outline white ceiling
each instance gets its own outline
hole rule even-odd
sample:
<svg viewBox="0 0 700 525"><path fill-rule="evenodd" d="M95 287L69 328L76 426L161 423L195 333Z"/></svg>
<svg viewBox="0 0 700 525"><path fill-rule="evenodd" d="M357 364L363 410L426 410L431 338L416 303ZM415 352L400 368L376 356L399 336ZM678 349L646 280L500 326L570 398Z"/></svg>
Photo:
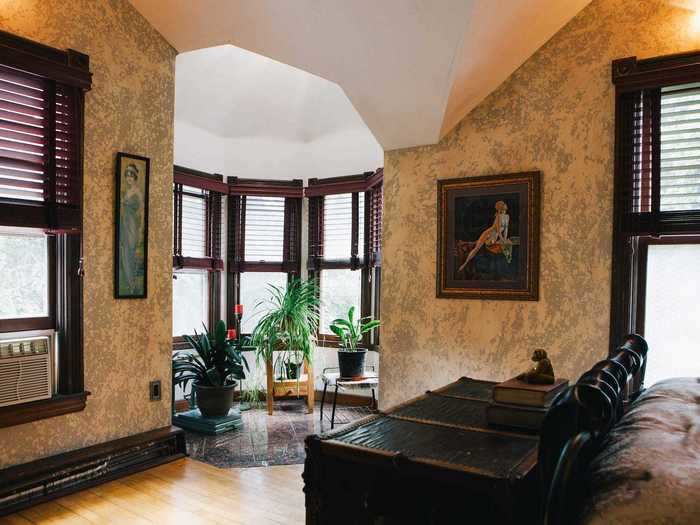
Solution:
<svg viewBox="0 0 700 525"><path fill-rule="evenodd" d="M232 176L283 179L340 176L374 170L383 165L383 150L343 91L337 84L293 67L230 45L225 45L178 54L176 65L175 100L175 150L176 164Z"/></svg>
<svg viewBox="0 0 700 525"><path fill-rule="evenodd" d="M179 52L230 43L337 83L341 87L381 145L385 150L434 143L591 0L351 0L198 0L129 0ZM250 112L256 112L252 103L276 105L263 111L264 115L274 114L278 103L292 102L305 118L314 118L315 104L303 106L294 97L297 93L255 97L256 79L251 77ZM330 119L315 119L307 131L312 136L340 123ZM222 64L211 63L203 66L216 74L203 78L211 83L218 76L232 75ZM253 132L269 132L270 121L260 118ZM236 134L244 131L224 123L228 133ZM334 97L329 87L324 95ZM228 80L240 78L234 73ZM230 116L240 118L240 112Z"/></svg>
<svg viewBox="0 0 700 525"><path fill-rule="evenodd" d="M223 138L243 138L268 137L272 139L308 143L330 134L350 130L362 130L371 138L370 132L343 91L337 84L293 67L230 45L226 45L179 54L177 58L176 71L176 119L201 127Z"/></svg>

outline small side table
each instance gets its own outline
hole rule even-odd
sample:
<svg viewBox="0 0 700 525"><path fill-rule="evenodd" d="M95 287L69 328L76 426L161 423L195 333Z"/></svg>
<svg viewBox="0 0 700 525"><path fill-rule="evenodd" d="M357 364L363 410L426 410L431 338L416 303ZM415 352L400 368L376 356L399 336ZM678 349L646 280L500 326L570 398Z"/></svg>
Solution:
<svg viewBox="0 0 700 525"><path fill-rule="evenodd" d="M379 379L374 367L368 367L363 378L355 380L349 379L341 379L338 368L327 368L323 370L322 379L324 386L320 409L320 419L323 420L323 411L327 389L329 385L334 386L335 388L332 410L331 421L331 429L333 429L336 409L338 390L352 390L371 389L373 406L376 404L375 389L378 385Z"/></svg>

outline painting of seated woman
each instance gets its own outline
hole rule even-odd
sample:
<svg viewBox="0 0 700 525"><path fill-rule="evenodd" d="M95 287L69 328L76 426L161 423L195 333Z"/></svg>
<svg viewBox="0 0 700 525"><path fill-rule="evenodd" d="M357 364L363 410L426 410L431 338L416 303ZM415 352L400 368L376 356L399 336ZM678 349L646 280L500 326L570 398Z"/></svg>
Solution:
<svg viewBox="0 0 700 525"><path fill-rule="evenodd" d="M438 243L437 296L442 297L477 299L508 299L537 300L539 207L540 172L522 173L438 181L439 236Z"/></svg>

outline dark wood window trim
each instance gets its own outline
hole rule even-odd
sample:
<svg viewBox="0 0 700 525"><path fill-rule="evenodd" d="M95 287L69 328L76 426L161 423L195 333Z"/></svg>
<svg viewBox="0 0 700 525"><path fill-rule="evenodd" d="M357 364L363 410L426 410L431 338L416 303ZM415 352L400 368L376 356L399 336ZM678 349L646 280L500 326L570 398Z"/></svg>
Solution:
<svg viewBox="0 0 700 525"><path fill-rule="evenodd" d="M380 234L372 219L381 220L381 214L373 211L372 206L377 204L381 206L381 198L377 199L377 192L381 192L383 184L383 168L373 172L367 172L360 175L322 179L310 179L305 194L309 201L309 214L308 267L309 277L319 279L320 286L323 286L321 275L322 270L349 269L361 272L361 286L360 315L379 317L379 287L381 271L381 256L378 249L379 242L375 237ZM323 222L325 201L325 196L352 193L352 217L350 258L343 260L328 260L324 258L323 247L324 226ZM337 336L320 332L316 335L320 347L337 347L339 340ZM364 345L373 349L379 348L379 330L371 341L369 334L365 336ZM364 224L359 224L359 192L365 193L364 206ZM364 229L364 246L358 246L359 235L359 227ZM376 298L373 305L372 296Z"/></svg>
<svg viewBox="0 0 700 525"><path fill-rule="evenodd" d="M49 319L37 320L33 327L45 327L50 319L59 344L57 394L50 399L0 408L0 428L34 421L84 409L88 392L84 391L83 334L82 199L84 124L84 93L91 88L92 75L89 69L89 56L73 50L59 50L0 30L0 64L32 74L45 80L49 89L49 128L47 140L49 154L45 166L49 179L48 191L45 195L46 203L41 204L18 201L0 201L0 225L11 227L35 227L44 229L49 235L49 257L52 262L49 294L50 312ZM55 121L59 98L66 105L60 106L63 112L69 110L75 124L67 130L71 157L67 160L72 163L69 182L71 193L59 197L56 188L56 158L53 154L56 135ZM21 323L6 323L0 330L4 332L24 328Z"/></svg>
<svg viewBox="0 0 700 525"><path fill-rule="evenodd" d="M75 412L81 411L86 407L86 402L89 392L79 392L81 393L62 395L56 395L49 399L5 407L0 408L0 428L12 426Z"/></svg>
<svg viewBox="0 0 700 525"><path fill-rule="evenodd" d="M633 57L612 61L612 79L615 86L615 151L613 245L610 327L610 347L611 353L629 332L643 334L646 284L646 261L649 244L674 244L696 242L700 235L700 210L684 211L660 211L660 141L659 92L661 88L700 81L700 51L639 60ZM633 209L633 178L637 176L650 192L648 203ZM636 147L649 147L647 160L636 164L632 151ZM638 100L647 109L638 128L634 127L635 114L640 111ZM635 139L639 134L639 127L649 140L635 146Z"/></svg>

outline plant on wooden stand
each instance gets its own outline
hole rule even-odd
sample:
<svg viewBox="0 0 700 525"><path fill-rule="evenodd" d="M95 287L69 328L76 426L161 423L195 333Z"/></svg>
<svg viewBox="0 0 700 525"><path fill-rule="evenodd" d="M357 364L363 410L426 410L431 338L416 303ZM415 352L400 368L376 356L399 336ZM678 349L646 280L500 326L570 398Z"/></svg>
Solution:
<svg viewBox="0 0 700 525"><path fill-rule="evenodd" d="M274 352L283 352L283 367L289 370L288 374L302 364L304 360L311 364L316 340L316 335L319 319L319 304L318 287L315 280L307 280L293 279L286 288L269 285L270 297L257 305L266 312L259 320L251 336L251 343L256 349L258 362L273 362Z"/></svg>
<svg viewBox="0 0 700 525"><path fill-rule="evenodd" d="M225 322L221 320L216 324L213 336L205 329L204 333L184 337L193 349L175 352L173 356L173 383L182 385L183 389L192 381L197 404L202 414L208 417L219 417L226 416L232 406L236 380L244 379L248 365L242 353L243 341L237 339L233 330L227 331Z"/></svg>
<svg viewBox="0 0 700 525"><path fill-rule="evenodd" d="M336 319L331 323L330 328L339 339L338 359L339 363L340 375L343 378L358 378L364 376L364 366L367 349L359 346L365 334L380 326L380 320L375 320L370 316L362 318L354 319L355 306L350 306L347 319Z"/></svg>

